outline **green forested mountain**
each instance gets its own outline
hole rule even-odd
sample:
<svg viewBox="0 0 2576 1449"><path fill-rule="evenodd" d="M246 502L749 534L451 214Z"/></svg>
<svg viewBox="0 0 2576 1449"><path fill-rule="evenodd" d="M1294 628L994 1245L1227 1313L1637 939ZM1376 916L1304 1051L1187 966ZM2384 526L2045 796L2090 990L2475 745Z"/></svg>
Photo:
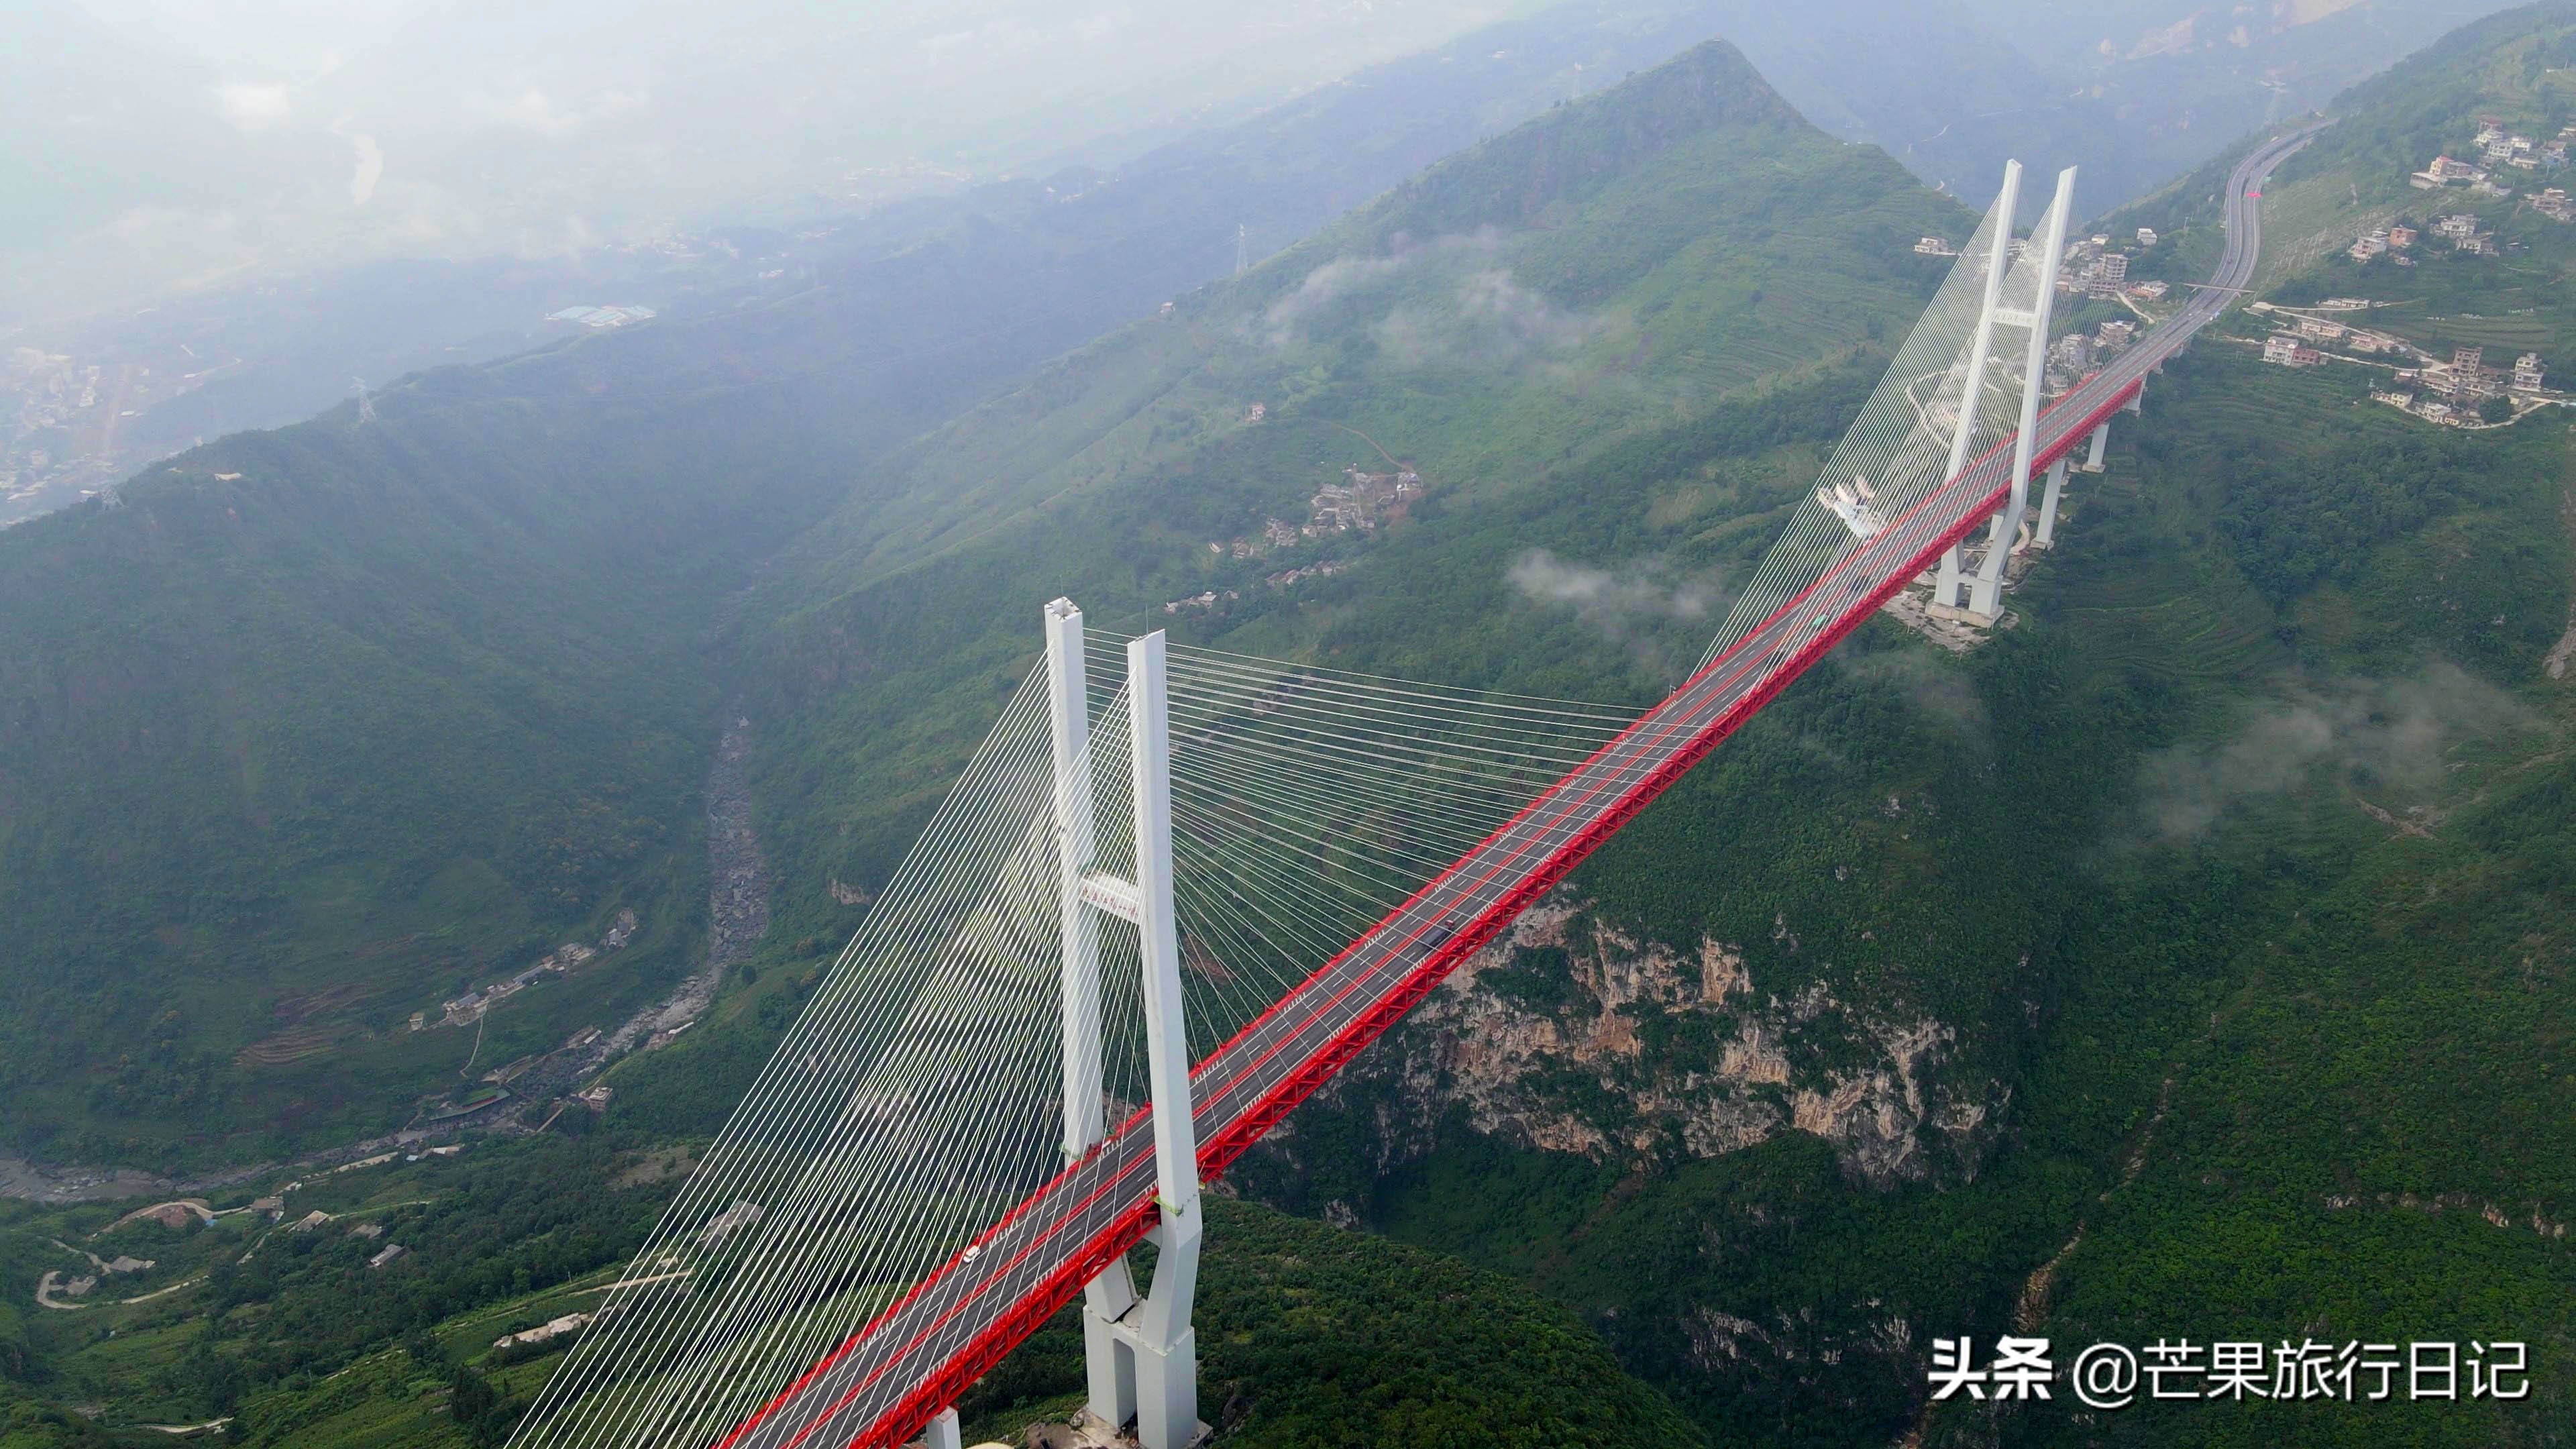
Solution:
<svg viewBox="0 0 2576 1449"><path fill-rule="evenodd" d="M546 1046L679 972L704 905L700 831L692 826L716 701L699 657L706 621L726 579L776 544L800 506L791 460L751 468L703 441L718 418L756 426L757 405L621 408L594 428L511 428L534 404L442 394L434 378L358 425L348 409L297 429L236 437L186 455L122 490L113 504L80 507L13 531L0 544L0 895L6 895L12 950L1 978L7 1116L20 1143L66 1157L154 1160L186 1140L220 1144L231 1134L351 1129L402 1121L421 1092L467 1063L470 1031L410 1032L404 1017L534 963L565 940L593 940L635 908L645 928L587 976L586 1000L512 1014L485 1066ZM223 1151L238 1158L277 1149L261 1134Z"/></svg>
<svg viewBox="0 0 2576 1449"><path fill-rule="evenodd" d="M1684 45L1696 11L1578 6L1508 23L1107 172L1075 172L887 209L819 238L739 238L795 253L797 277L685 306L656 324L388 386L363 426L352 410L184 453L97 502L0 536L0 902L12 948L0 966L0 1147L76 1163L237 1164L403 1125L420 1098L622 1018L685 970L705 932L701 800L725 686L712 669L733 594L768 555L837 500L882 498L885 452L1027 369L1229 266L1239 222L1266 252L1458 147L1552 103L1559 66L1632 69ZM605 967L539 986L476 1029L410 1032L408 1017L535 964L568 940L595 944L630 907L645 929Z"/></svg>
<svg viewBox="0 0 2576 1449"><path fill-rule="evenodd" d="M2338 97L2333 110L2345 120L2284 171L2286 179L2350 168L2353 185L2374 199L2410 200L2408 177L2446 149L2474 160L2473 136L2482 116L2552 136L2576 103L2576 9L2560 0L2541 0L2464 26ZM2514 181L2546 181L2537 172L2506 171Z"/></svg>

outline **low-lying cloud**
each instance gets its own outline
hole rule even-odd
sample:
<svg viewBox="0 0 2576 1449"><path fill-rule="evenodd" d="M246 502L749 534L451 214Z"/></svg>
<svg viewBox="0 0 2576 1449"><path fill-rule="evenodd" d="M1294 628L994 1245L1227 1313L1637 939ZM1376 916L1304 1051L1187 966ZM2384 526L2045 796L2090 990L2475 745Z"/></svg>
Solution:
<svg viewBox="0 0 2576 1449"><path fill-rule="evenodd" d="M1491 253L1500 247L1500 234L1490 227L1470 233L1451 234L1421 244L1401 241L1385 256L1345 256L1329 261L1309 272L1295 289L1273 303L1265 312L1269 340L1273 346L1284 346L1300 339L1308 322L1340 303L1390 277L1462 251Z"/></svg>
<svg viewBox="0 0 2576 1449"><path fill-rule="evenodd" d="M1693 580L1674 579L1662 565L1650 562L1610 570L1566 563L1542 548L1526 552L1509 567L1506 578L1521 595L1545 603L1571 606L1579 622L1629 650L1646 669L1665 672L1675 663L1664 646L1672 641L1661 630L1672 625L1704 623L1716 599L1716 590Z"/></svg>
<svg viewBox="0 0 2576 1449"><path fill-rule="evenodd" d="M225 83L215 90L216 109L228 123L245 134L254 134L272 129L288 120L293 112L292 97L288 87L281 83Z"/></svg>
<svg viewBox="0 0 2576 1449"><path fill-rule="evenodd" d="M1332 329L1323 325L1329 317L1351 331L1366 331L1387 363L1397 367L1456 366L1499 368L1560 355L1589 343L1622 325L1615 318L1557 305L1492 259L1503 248L1500 233L1489 228L1399 246L1386 255L1341 257L1317 267L1264 312L1267 342L1280 348Z"/></svg>
<svg viewBox="0 0 2576 1449"><path fill-rule="evenodd" d="M470 123L507 131L521 131L551 140L562 140L606 121L644 111L649 106L649 94L639 89L607 89L570 101L530 84L506 95L476 90L462 97L461 113Z"/></svg>
<svg viewBox="0 0 2576 1449"><path fill-rule="evenodd" d="M1556 306L1543 296L1519 284L1508 270L1490 267L1463 277L1445 306L1400 305L1375 327L1375 335L1384 354L1397 365L1412 367L1440 364L1500 367L1531 356L1567 352L1604 334L1612 324L1601 316Z"/></svg>
<svg viewBox="0 0 2576 1449"><path fill-rule="evenodd" d="M1917 647L1848 656L1845 650L1829 655L1850 678L1889 687L1919 712L1946 723L1981 746L1989 742L1989 715L1983 699L1962 669Z"/></svg>
<svg viewBox="0 0 2576 1449"><path fill-rule="evenodd" d="M2227 818L2262 800L2287 795L2329 769L2350 789L2399 800L2429 795L2443 778L2451 750L2468 740L2528 726L2532 718L2511 696L2446 663L2435 663L2414 679L2351 679L2320 686L2297 681L2284 700L2255 712L2232 737L2222 743L2182 746L2150 756L2141 766L2141 817L2150 838L2176 845L2203 836Z"/></svg>

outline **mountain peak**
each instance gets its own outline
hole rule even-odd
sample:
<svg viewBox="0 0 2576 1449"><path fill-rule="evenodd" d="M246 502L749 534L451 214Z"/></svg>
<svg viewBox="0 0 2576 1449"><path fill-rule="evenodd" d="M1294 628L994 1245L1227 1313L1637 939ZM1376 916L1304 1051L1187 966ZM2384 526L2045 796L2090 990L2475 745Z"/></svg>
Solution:
<svg viewBox="0 0 2576 1449"><path fill-rule="evenodd" d="M1401 213L1407 225L1466 232L1480 226L1521 227L1537 222L1551 205L1585 199L1614 177L1682 142L1722 126L1765 125L1809 129L1806 122L1754 69L1741 51L1724 39L1711 39L1652 69L1633 74L1609 89L1566 104L1429 169L1394 192L1368 214Z"/></svg>

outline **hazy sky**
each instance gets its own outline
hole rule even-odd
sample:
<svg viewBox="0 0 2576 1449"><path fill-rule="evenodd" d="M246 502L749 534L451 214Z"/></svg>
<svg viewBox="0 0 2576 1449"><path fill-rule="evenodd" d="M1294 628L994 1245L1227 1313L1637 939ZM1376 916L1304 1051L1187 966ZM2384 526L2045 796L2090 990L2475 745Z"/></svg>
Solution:
<svg viewBox="0 0 2576 1449"><path fill-rule="evenodd" d="M82 8L104 24L141 42L158 44L205 60L227 73L278 80L315 76L384 38L410 4L408 0L83 0Z"/></svg>
<svg viewBox="0 0 2576 1449"><path fill-rule="evenodd" d="M1082 157L1104 159L1552 2L1548 0L339 0L0 0L0 330L254 273L380 257L557 256L718 220L782 220ZM2155 184L2279 109L2320 104L2334 89L2503 0L2064 0L1709 0L1712 33L1729 35L1820 126L1878 144L1975 201L2007 151L2044 164L2083 159L2099 205Z"/></svg>
<svg viewBox="0 0 2576 1449"><path fill-rule="evenodd" d="M1272 99L1537 6L1534 0L1269 0L1257 6L1182 0L883 0L827 5L749 0L25 0L0 8L0 318L132 297L264 266L378 255L549 254L737 212L836 206L944 171L982 177Z"/></svg>

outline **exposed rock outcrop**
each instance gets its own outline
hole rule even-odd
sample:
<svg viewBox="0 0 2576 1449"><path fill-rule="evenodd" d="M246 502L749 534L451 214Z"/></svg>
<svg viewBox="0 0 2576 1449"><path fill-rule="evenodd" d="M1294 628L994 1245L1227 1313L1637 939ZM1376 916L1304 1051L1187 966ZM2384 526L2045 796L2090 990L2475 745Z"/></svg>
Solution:
<svg viewBox="0 0 2576 1449"><path fill-rule="evenodd" d="M1327 1100L1371 1108L1382 1172L1428 1151L1436 1124L1458 1111L1476 1131L1544 1149L1596 1156L1663 1154L1709 1157L1754 1146L1788 1130L1830 1141L1853 1176L1880 1188L1936 1176L1973 1176L1986 1151L2003 1089L1989 1080L1953 1080L1954 1028L1938 1020L1847 1004L1816 979L1785 1000L1759 993L1743 948L1709 938L1687 952L1640 940L1574 901L1557 899L1529 910L1502 938L1466 962L1402 1025L1327 1089ZM1774 944L1787 951L1796 936L1785 919L1776 923Z"/></svg>

